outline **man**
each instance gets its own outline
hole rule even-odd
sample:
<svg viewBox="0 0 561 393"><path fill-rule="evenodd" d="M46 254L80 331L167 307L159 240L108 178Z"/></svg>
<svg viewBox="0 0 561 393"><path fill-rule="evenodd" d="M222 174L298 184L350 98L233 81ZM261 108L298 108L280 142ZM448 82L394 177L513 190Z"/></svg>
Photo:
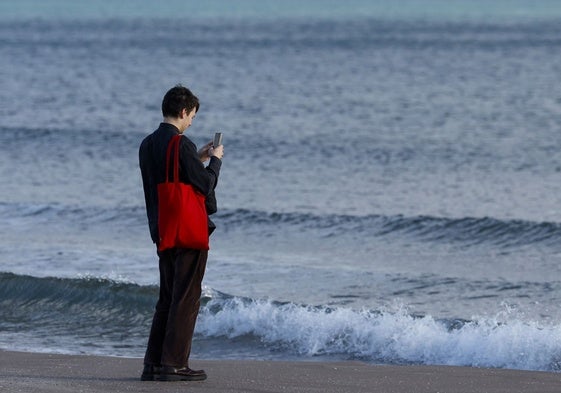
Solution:
<svg viewBox="0 0 561 393"><path fill-rule="evenodd" d="M144 362L144 367L141 380L160 380L169 381L206 379L206 373L202 370L192 370L188 363L196 320L199 311L202 281L207 261L207 250L173 248L159 252L160 288L159 298L154 315ZM139 159L151 238L157 245L159 240L157 184L165 182L166 151L171 138L178 134L182 135L191 124L199 108L199 102L196 96L184 86L178 85L168 91L163 98L162 106L163 120L158 129L144 139L139 150ZM223 146L212 146L212 141L197 151L194 142L184 136L180 140L179 167L179 181L192 185L206 196L207 214L216 212L216 201L214 191L218 179L223 153ZM215 227L209 218L209 235ZM210 160L206 169L203 163Z"/></svg>

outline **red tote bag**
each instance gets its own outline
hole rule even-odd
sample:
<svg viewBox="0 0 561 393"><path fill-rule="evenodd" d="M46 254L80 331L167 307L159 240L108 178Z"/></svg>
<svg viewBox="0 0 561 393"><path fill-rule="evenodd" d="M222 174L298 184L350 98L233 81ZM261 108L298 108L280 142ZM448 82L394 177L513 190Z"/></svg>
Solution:
<svg viewBox="0 0 561 393"><path fill-rule="evenodd" d="M205 203L205 196L199 192L191 185L179 181L179 149L181 136L177 135L172 138L168 146L166 156L166 181L157 185L159 217L158 215L159 239L158 250L162 251L171 248L186 248L204 250L209 250L208 218ZM169 170L171 151L174 150L173 165L173 179L169 182Z"/></svg>

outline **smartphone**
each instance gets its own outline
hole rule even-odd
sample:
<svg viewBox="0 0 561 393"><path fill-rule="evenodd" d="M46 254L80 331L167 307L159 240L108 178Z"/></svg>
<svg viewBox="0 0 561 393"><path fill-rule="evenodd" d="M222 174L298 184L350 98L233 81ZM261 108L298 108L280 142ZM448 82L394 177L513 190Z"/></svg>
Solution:
<svg viewBox="0 0 561 393"><path fill-rule="evenodd" d="M222 144L222 133L220 132L216 132L214 136L213 146L216 147Z"/></svg>

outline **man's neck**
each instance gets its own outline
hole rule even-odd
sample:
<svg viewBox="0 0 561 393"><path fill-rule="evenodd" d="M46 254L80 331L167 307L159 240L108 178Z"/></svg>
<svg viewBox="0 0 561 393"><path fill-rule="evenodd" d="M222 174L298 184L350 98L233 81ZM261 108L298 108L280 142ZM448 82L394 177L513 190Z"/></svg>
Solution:
<svg viewBox="0 0 561 393"><path fill-rule="evenodd" d="M170 124L174 126L178 129L180 134L181 134L184 132L184 128L183 130L182 127L180 119L169 117L164 117L162 122L165 123Z"/></svg>

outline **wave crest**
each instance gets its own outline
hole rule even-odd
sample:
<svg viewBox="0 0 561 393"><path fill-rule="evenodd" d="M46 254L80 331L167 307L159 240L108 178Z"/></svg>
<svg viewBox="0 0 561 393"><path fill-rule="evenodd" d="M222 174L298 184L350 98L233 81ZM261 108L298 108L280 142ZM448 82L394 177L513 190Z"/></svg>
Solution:
<svg viewBox="0 0 561 393"><path fill-rule="evenodd" d="M303 356L339 356L373 362L397 364L433 364L557 371L561 369L561 325L545 327L533 322L511 321L505 324L491 318L472 321L454 320L438 320L431 316L413 316L404 308L391 311L355 310L345 308L303 306L289 303L282 304L266 300L256 300L237 298L222 299L218 298L210 301L202 311L198 329L204 337L224 337L229 339L249 335L257 337L262 343L272 349L294 352Z"/></svg>
<svg viewBox="0 0 561 393"><path fill-rule="evenodd" d="M425 216L379 215L356 216L352 215L271 212L243 209L223 209L216 214L214 219L224 232L233 231L242 231L263 237L280 236L287 233L305 233L311 238L330 238L358 240L362 243L364 239L373 238L396 237L413 241L453 244L463 247L490 246L506 249L537 245L557 249L561 247L561 224L552 222L540 222L521 220L508 220L489 217L478 218L474 217L457 218ZM109 223L116 228L125 228L146 231L146 216L143 206L132 206L116 208L92 207L77 207L58 205L33 205L0 203L0 216L15 226L34 227L41 223L57 223L84 228L99 228L104 230Z"/></svg>
<svg viewBox="0 0 561 393"><path fill-rule="evenodd" d="M454 243L466 246L488 245L506 248L539 244L551 247L558 247L561 242L561 224L550 222L537 222L521 220L506 220L489 217L477 218L473 217L457 218L424 216L380 215L357 216L347 215L319 215L300 213L269 213L250 210L238 209L220 212L217 216L225 222L226 227L256 227L261 234L274 233L285 227L293 227L300 232L311 231L327 238L353 235L360 238L369 237L406 236L413 240L443 243Z"/></svg>

